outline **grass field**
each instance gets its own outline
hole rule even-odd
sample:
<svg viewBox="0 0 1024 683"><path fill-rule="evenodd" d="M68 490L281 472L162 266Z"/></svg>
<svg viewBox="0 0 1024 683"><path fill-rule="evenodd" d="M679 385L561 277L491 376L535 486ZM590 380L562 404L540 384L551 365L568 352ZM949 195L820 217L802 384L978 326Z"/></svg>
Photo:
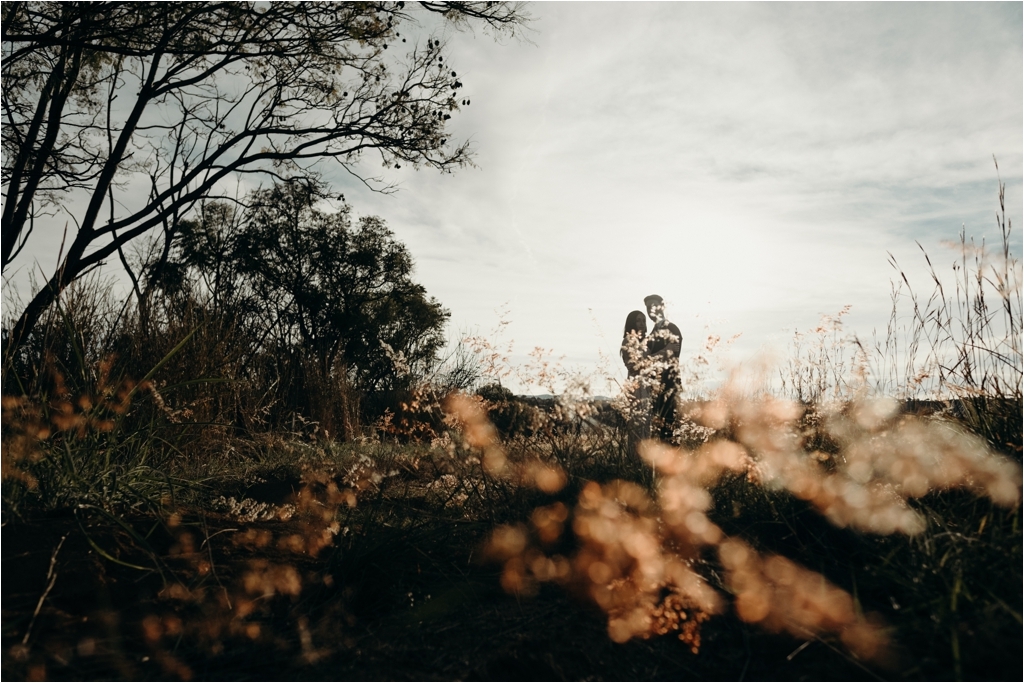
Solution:
<svg viewBox="0 0 1024 683"><path fill-rule="evenodd" d="M49 355L33 391L4 396L3 505L3 674L6 679L467 679L471 680L772 679L1020 680L1022 627L1020 303L1019 262L1006 262L1005 278L969 279L953 298L910 299L914 314L869 353L863 344L823 327L813 351L797 349L778 386L732 381L682 406L687 421L676 448L645 441L636 453L626 418L608 401L525 400L492 390L449 395L425 383L395 412L344 443L293 418L291 429L245 429L196 417L220 385L206 377L191 383L174 364L197 338L192 331L133 379L111 361L77 352L77 370ZM992 280L1002 283L991 310L983 297Z"/></svg>
<svg viewBox="0 0 1024 683"><path fill-rule="evenodd" d="M928 493L909 504L927 523L917 535L867 533L835 527L806 501L750 480L746 474L728 474L712 485L708 519L730 537L743 539L760 553L786 556L852 596L857 614L869 615L888 644L885 653L858 654L827 628L746 623L730 604L739 592L711 546L677 550L723 601L721 613L696 623L695 632L646 633L619 644L609 638L609 620L574 567L562 580L510 579L503 557L487 550L496 528L512 528L557 505L578 519L585 482L636 481L641 493L658 486L646 464L626 455L614 429L591 429L521 438L506 449L509 463L538 461L565 474L566 487L546 492L524 478L491 476L469 449L409 444L315 445L285 441L268 446L263 459L237 463L199 485L167 486L164 499L152 509L87 504L8 513L4 531L4 673L11 678L207 678L564 679L795 678L1012 679L1020 673L1021 540L1019 506L1002 507L967 490ZM549 555L578 559L588 542L569 531L543 545Z"/></svg>

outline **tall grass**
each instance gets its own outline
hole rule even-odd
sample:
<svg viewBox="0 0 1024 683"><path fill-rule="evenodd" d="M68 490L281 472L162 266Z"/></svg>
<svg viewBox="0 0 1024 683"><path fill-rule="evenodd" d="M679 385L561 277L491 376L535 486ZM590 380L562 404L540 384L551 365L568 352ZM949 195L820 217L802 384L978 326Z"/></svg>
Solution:
<svg viewBox="0 0 1024 683"><path fill-rule="evenodd" d="M172 499L180 478L165 471L169 456L179 452L180 437L164 427L169 422L181 423L180 416L168 406L154 378L190 338L190 334L162 358L157 357L142 377L132 378L115 362L125 309L114 306L107 287L95 279L74 286L56 302L29 347L21 350L4 373L5 393L3 400L4 466L4 514L37 507L56 509L95 507L108 511L145 507L156 510L164 499Z"/></svg>
<svg viewBox="0 0 1024 683"><path fill-rule="evenodd" d="M337 372L324 376L287 349L264 349L194 298L154 303L145 314L112 298L97 280L72 288L4 378L4 514L8 545L53 559L42 596L26 570L4 631L4 675L144 678L409 676L583 678L794 676L941 678L1014 677L1020 659L999 654L1020 641L1021 263L1012 253L1001 188L1001 249L992 255L961 236L953 287L933 268L934 293L922 299L902 272L893 289L893 313L886 337L868 345L843 330L843 312L795 340L792 357L779 368L746 368L710 391L708 359L720 341L710 334L699 356L684 362L685 400L676 445L631 439L630 401L598 401L586 395L587 379L569 375L538 349L527 371L539 387L569 379L573 390L552 399L518 399L500 385L513 372L505 345L474 337L451 360L387 396L363 397ZM75 593L66 575L95 588L87 599ZM253 670L256 655L272 668Z"/></svg>
<svg viewBox="0 0 1024 683"><path fill-rule="evenodd" d="M925 397L968 399L987 396L1020 401L1021 395L1021 378L1024 367L1021 344L1021 261L1010 249L1012 225L1005 215L1005 186L1000 183L997 222L1001 241L994 250L984 243L977 244L961 230L958 241L945 244L958 256L952 266L952 281L938 273L927 253L923 254L930 270L933 289L926 299L915 292L907 276L893 258L891 262L900 275L893 287L893 312L885 339L875 342L877 382L880 387L908 398ZM910 307L909 322L901 323L897 315Z"/></svg>

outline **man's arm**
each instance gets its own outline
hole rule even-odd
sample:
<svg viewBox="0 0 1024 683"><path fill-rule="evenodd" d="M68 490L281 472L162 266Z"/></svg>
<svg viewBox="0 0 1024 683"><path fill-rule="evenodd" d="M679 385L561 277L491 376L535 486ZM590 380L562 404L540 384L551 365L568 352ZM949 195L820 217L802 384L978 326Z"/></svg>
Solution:
<svg viewBox="0 0 1024 683"><path fill-rule="evenodd" d="M665 347L656 352L651 354L651 358L661 361L666 361L675 358L679 358L681 353L681 332L677 326L672 323L668 323L665 327L653 333L666 343Z"/></svg>

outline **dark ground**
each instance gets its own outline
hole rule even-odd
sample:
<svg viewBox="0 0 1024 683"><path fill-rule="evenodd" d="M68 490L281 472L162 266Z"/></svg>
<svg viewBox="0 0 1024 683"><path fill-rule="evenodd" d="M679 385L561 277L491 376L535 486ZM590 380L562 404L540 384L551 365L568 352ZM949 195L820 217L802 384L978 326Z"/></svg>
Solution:
<svg viewBox="0 0 1024 683"><path fill-rule="evenodd" d="M106 516L66 513L7 520L3 530L3 679L192 679L217 680L317 679L424 680L934 680L938 679L1021 680L1020 535L1016 511L1007 512L1000 528L1016 541L1000 551L999 535L942 550L940 532L923 551L900 539L866 537L832 528L794 501L787 511L719 506L718 520L728 532L758 539L764 549L782 551L853 593L868 611L877 611L891 625L896 654L887 668L859 662L834 638L804 640L764 632L727 614L706 622L697 656L672 636L614 644L608 637L602 613L551 585L532 597L508 595L499 588L496 568L476 561L490 525L437 518L433 512L393 501L393 507L313 556L276 547L277 540L305 533L302 520L240 523L220 515L191 513L173 528L140 515L120 526ZM947 572L930 571L922 552L945 554L943 565L966 561L965 552L993 569L987 586L983 576L970 588L970 572L960 568L960 587L949 593ZM278 577L275 590L246 588L254 576L269 576L280 567L290 567L302 588ZM54 565L53 584L33 624L32 615L47 587L52 552L67 535ZM243 540L245 532L274 539L260 546ZM900 563L925 565L917 576ZM979 504L962 495L956 504ZM140 570L118 562L159 569Z"/></svg>

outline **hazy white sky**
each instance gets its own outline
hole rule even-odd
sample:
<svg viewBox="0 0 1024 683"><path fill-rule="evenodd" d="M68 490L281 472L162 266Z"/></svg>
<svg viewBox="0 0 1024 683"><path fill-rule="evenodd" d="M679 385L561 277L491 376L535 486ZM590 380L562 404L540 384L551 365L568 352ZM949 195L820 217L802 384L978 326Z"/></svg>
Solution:
<svg viewBox="0 0 1024 683"><path fill-rule="evenodd" d="M706 322L724 335L743 333L733 349L739 357L785 342L784 330L808 326L850 303L849 329L868 335L889 318L889 251L928 289L916 240L944 267L955 255L938 243L956 237L961 225L977 237L996 237L997 179L992 157L998 158L1014 225L1021 217L1022 143L1022 12L1020 4L844 4L534 3L531 43L494 44L486 34L451 34L452 60L473 103L454 119L456 131L475 140L478 167L447 176L400 171L401 190L394 196L374 196L349 183L345 193L357 211L382 215L417 258L419 279L452 311L454 328L489 330L497 320L494 310L508 302L508 332L521 355L536 346L552 348L569 363L593 364L601 351L615 359L624 318L652 292L669 301L669 317L682 327L685 347L699 344Z"/></svg>
<svg viewBox="0 0 1024 683"><path fill-rule="evenodd" d="M452 331L488 331L499 320L495 310L507 303L511 323L505 331L521 358L536 346L552 349L570 365L592 366L602 352L615 362L624 319L649 293L660 293L684 335L684 354L702 342L706 323L725 336L742 333L733 350L738 358L785 341L785 331L812 326L820 316L852 304L849 329L868 335L889 316L890 251L925 290L918 240L942 268L955 256L938 244L965 227L969 235L996 237L997 182L992 157L997 156L1015 229L1022 215L1022 148L1024 137L1021 3L796 3L539 3L528 7L535 20L527 42L495 42L485 33L447 33L450 60L473 103L451 119L455 135L474 140L477 166L443 176L430 171L386 171L401 189L389 197L372 193L328 165L327 176L360 214L380 214L416 257L418 280L452 312ZM45 261L45 251L25 256Z"/></svg>

